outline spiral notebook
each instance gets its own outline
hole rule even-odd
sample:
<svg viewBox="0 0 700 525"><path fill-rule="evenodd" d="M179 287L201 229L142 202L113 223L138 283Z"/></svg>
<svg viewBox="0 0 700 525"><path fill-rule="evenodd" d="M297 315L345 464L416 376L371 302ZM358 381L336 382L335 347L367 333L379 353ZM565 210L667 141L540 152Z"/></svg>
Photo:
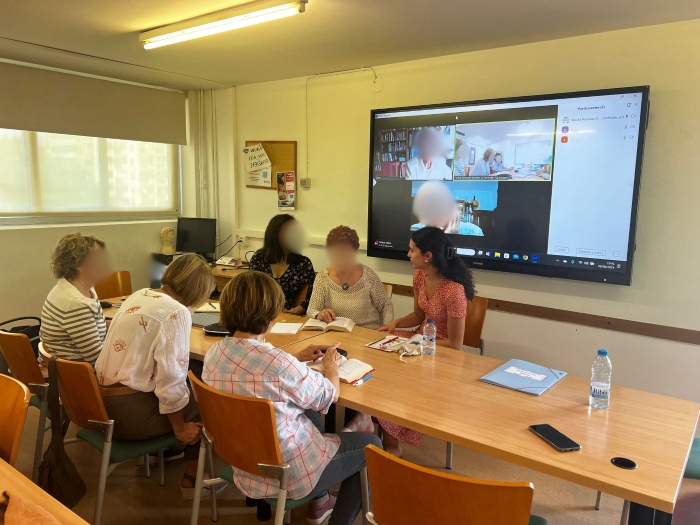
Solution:
<svg viewBox="0 0 700 525"><path fill-rule="evenodd" d="M553 369L534 364L526 361L516 359L512 359L480 378L480 381L537 396L542 394L566 376L566 372Z"/></svg>

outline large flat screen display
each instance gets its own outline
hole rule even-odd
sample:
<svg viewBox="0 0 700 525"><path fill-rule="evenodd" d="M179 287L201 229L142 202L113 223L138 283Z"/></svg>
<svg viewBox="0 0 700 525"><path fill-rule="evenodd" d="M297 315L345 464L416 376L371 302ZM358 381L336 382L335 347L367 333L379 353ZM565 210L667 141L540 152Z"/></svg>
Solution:
<svg viewBox="0 0 700 525"><path fill-rule="evenodd" d="M457 214L446 224L430 224L444 228L468 265L477 268L624 285L630 285L634 250L637 204L649 100L649 86L414 107L372 110L371 119L368 256L405 260L411 232L423 226L412 210L415 193L428 181L444 181L457 203Z"/></svg>

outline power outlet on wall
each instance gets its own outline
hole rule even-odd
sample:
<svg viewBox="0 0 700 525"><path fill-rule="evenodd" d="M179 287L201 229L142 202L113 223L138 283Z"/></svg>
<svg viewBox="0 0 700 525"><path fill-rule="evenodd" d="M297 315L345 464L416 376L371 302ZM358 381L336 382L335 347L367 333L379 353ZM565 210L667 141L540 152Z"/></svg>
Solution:
<svg viewBox="0 0 700 525"><path fill-rule="evenodd" d="M301 189L302 188L307 188L305 189L311 188L311 178L307 177L306 178L302 178L299 180Z"/></svg>

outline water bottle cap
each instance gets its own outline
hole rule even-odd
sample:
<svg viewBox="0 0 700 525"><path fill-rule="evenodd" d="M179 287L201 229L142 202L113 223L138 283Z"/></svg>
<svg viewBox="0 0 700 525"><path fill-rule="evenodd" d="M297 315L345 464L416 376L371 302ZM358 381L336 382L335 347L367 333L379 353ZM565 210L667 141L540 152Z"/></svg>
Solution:
<svg viewBox="0 0 700 525"><path fill-rule="evenodd" d="M434 320L432 319L428 319L427 322L429 324L434 324Z"/></svg>
<svg viewBox="0 0 700 525"><path fill-rule="evenodd" d="M608 354L608 351L605 349L599 349L598 351L598 355L605 356L609 355Z"/></svg>

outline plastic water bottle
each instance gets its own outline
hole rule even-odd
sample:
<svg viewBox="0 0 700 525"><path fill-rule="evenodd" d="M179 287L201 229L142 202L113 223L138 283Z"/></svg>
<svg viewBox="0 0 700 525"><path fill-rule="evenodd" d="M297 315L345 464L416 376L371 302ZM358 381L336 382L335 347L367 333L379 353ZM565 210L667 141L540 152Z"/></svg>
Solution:
<svg viewBox="0 0 700 525"><path fill-rule="evenodd" d="M589 405L594 408L605 409L609 408L610 398L610 392L612 369L611 361L608 356L608 351L604 349L600 349L593 363L590 390Z"/></svg>
<svg viewBox="0 0 700 525"><path fill-rule="evenodd" d="M436 346L437 330L433 319L428 319L423 331L423 338L422 353L428 355L434 355L436 352Z"/></svg>

